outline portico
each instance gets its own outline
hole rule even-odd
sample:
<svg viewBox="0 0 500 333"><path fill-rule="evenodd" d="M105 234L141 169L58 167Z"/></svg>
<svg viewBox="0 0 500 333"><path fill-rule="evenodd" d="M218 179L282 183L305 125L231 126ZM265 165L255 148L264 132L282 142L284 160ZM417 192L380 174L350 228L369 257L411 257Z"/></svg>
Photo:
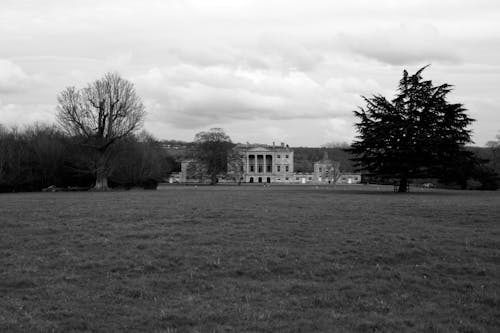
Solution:
<svg viewBox="0 0 500 333"><path fill-rule="evenodd" d="M286 144L281 144L280 146L256 145L241 145L237 148L242 157L243 163L243 169L244 173L242 178L244 182L253 183L260 183L283 182L291 181L291 176L293 172L293 151Z"/></svg>
<svg viewBox="0 0 500 333"><path fill-rule="evenodd" d="M246 173L272 173L273 169L273 154L259 154L249 153L246 157L246 164L245 162L246 167L245 169Z"/></svg>

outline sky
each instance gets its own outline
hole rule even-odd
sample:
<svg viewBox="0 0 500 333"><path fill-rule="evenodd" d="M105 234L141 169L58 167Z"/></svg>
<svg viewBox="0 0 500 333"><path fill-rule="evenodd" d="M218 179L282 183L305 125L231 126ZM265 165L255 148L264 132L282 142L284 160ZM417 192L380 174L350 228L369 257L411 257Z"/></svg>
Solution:
<svg viewBox="0 0 500 333"><path fill-rule="evenodd" d="M332 1L310 0L166 0L162 1L102 0L0 0L0 124L21 127L36 122L55 123L57 96L67 86L83 87L109 72L117 72L133 83L147 110L144 128L158 139L192 140L197 132L216 127L223 128L234 142L287 143L293 146L319 146L329 143L351 142L356 136L353 111L364 104L361 96L380 94L392 99L404 69L411 73L428 64L423 76L436 84L449 83L455 87L448 101L463 104L476 121L472 126L474 144L480 146L494 139L500 129L500 35L500 0L413 0L365 0Z"/></svg>

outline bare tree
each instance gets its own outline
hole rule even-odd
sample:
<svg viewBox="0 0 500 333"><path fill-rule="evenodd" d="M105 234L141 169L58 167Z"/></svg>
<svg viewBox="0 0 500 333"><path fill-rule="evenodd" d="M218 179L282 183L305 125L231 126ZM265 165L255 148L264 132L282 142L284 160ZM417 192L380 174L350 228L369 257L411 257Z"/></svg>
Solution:
<svg viewBox="0 0 500 333"><path fill-rule="evenodd" d="M498 160L500 156L500 131L496 136L496 140L488 141L486 144L487 147L490 148L491 158L491 162L493 169L497 170L498 168Z"/></svg>
<svg viewBox="0 0 500 333"><path fill-rule="evenodd" d="M120 147L124 147L120 151L117 158L118 162L110 178L113 183L121 184L126 187L139 186L152 189L157 187L158 182L164 179L169 171L168 156L166 152L161 146L159 141L145 131L121 141Z"/></svg>
<svg viewBox="0 0 500 333"><path fill-rule="evenodd" d="M222 172L227 172L228 161L228 157L234 145L231 141L230 137L220 128L213 128L208 131L200 132L195 135L195 146L196 158L199 163L205 167L207 172L210 177L211 183L214 186L217 182L217 175Z"/></svg>
<svg viewBox="0 0 500 333"><path fill-rule="evenodd" d="M327 178L328 182L332 184L336 184L339 179L341 175L340 168L340 163L335 161L332 161L332 163L328 165L326 172L327 174Z"/></svg>
<svg viewBox="0 0 500 333"><path fill-rule="evenodd" d="M88 165L96 180L94 190L106 190L108 186L108 178L112 171L113 165L111 149L116 142L132 134L141 127L145 114L145 109L141 100L137 95L132 83L124 79L117 73L107 73L100 79L79 90L74 87L68 87L58 95L58 111L57 118L60 125L68 134L80 138L80 144L90 149Z"/></svg>
<svg viewBox="0 0 500 333"><path fill-rule="evenodd" d="M228 173L234 180L238 185L241 185L242 177L244 173L244 166L243 159L240 152L237 150L233 149L228 153L227 160L227 171Z"/></svg>
<svg viewBox="0 0 500 333"><path fill-rule="evenodd" d="M5 127L1 124L0 125L0 191L2 186L6 181L7 175L8 162L9 162L8 158L8 154L9 150L8 145L9 133Z"/></svg>

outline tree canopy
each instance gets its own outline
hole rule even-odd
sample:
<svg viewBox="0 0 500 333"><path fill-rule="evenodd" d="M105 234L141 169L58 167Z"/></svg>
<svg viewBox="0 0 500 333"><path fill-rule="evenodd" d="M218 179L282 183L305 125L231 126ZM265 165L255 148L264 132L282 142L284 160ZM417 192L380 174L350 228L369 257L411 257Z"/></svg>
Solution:
<svg viewBox="0 0 500 333"><path fill-rule="evenodd" d="M199 132L195 136L195 149L196 159L202 164L203 164L211 180L211 184L216 184L217 180L217 175L222 172L226 172L227 170L228 159L231 154L231 150L234 145L231 141L230 137L220 128L213 128L208 131Z"/></svg>
<svg viewBox="0 0 500 333"><path fill-rule="evenodd" d="M446 83L436 86L429 80L423 80L422 73L427 66L418 70L415 74L411 75L405 70L399 84L395 99L389 100L381 95L375 95L369 98L363 97L367 105L354 112L359 121L355 125L359 134L354 142L350 151L356 155L354 159L360 169L377 175L399 179L399 192L406 192L408 180L412 178L431 177L440 177L447 168L457 167L456 163L470 157L470 153L463 149L464 145L471 142L470 131L467 127L474 121L466 114L466 110L462 104L447 102L448 95L452 90L452 86Z"/></svg>
<svg viewBox="0 0 500 333"><path fill-rule="evenodd" d="M112 171L113 163L110 148L118 141L136 132L141 127L145 112L144 105L138 96L132 83L124 79L116 73L107 73L102 78L95 81L84 88L79 90L74 87L68 87L58 95L58 111L57 118L62 128L70 135L81 139L81 144L90 149L87 164L96 177L95 189L101 190L108 187L107 180Z"/></svg>

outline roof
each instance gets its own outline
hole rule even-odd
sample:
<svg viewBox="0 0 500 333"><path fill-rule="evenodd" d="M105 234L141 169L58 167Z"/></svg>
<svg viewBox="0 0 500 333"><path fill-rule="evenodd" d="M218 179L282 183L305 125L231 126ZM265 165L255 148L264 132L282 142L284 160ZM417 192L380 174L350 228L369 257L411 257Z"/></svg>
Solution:
<svg viewBox="0 0 500 333"><path fill-rule="evenodd" d="M234 148L238 150L249 151L270 151L268 152L277 151L293 151L287 146L276 145L254 144L237 144Z"/></svg>

